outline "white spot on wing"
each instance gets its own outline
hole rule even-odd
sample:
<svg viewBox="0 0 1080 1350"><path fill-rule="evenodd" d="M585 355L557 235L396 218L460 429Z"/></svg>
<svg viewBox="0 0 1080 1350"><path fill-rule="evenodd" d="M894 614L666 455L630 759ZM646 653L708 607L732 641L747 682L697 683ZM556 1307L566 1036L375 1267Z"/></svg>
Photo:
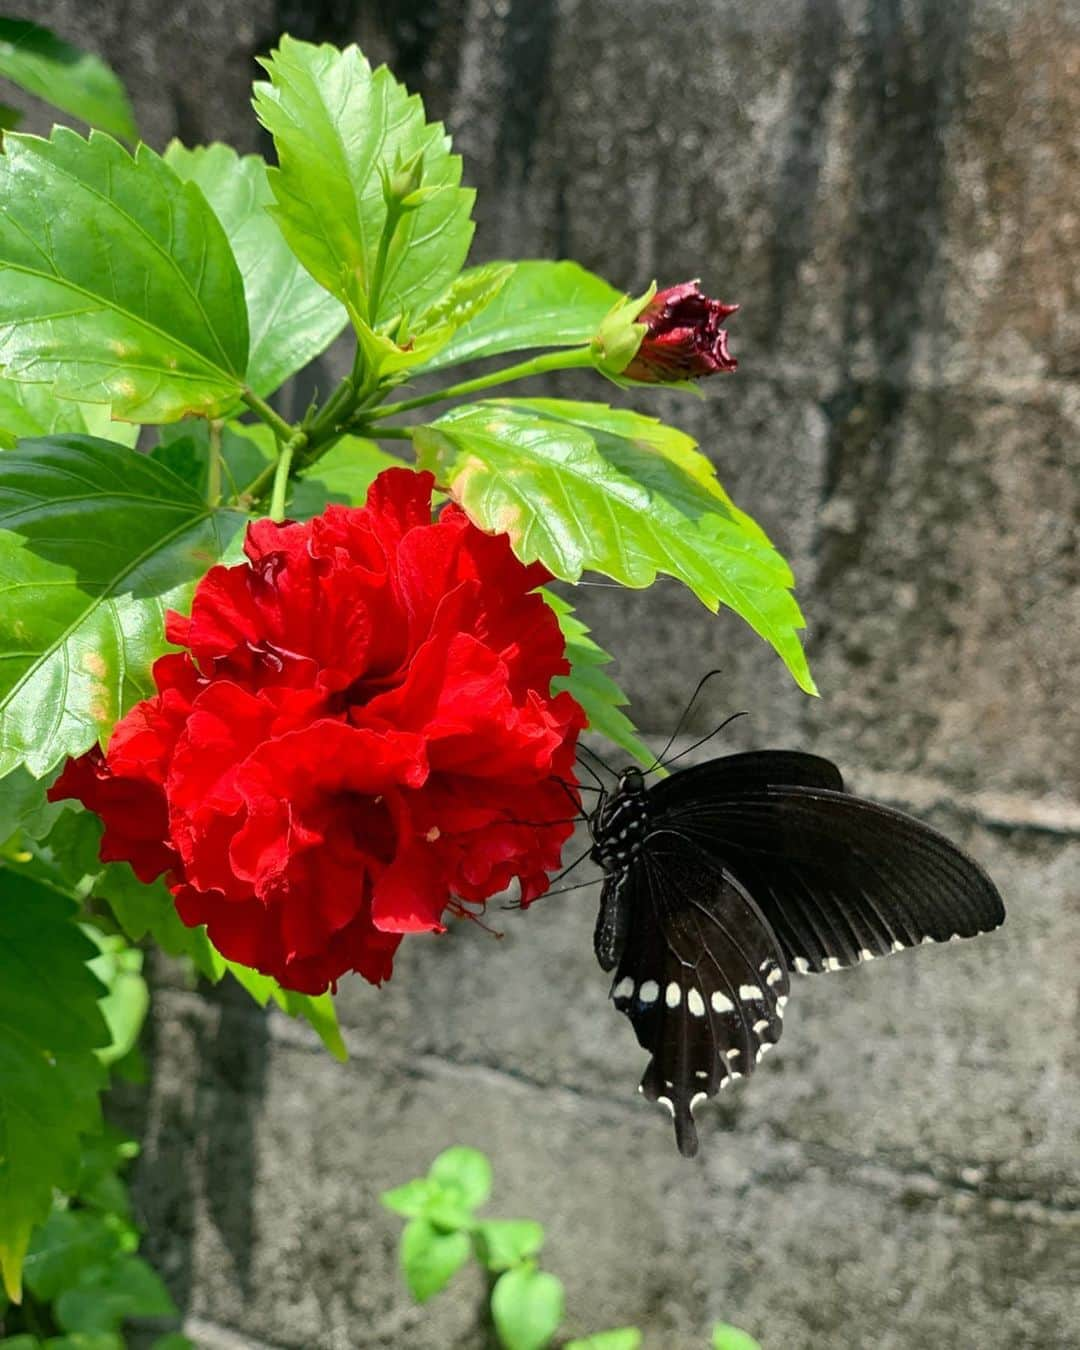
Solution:
<svg viewBox="0 0 1080 1350"><path fill-rule="evenodd" d="M700 1092L693 1095L690 1101L689 1108L692 1115L699 1103L707 1099L707 1094L703 1092Z"/></svg>
<svg viewBox="0 0 1080 1350"><path fill-rule="evenodd" d="M824 969L828 972L836 972L842 969L840 961L835 957L831 956L827 956L824 961Z"/></svg>
<svg viewBox="0 0 1080 1350"><path fill-rule="evenodd" d="M799 973L804 975L810 972L811 967L809 962L805 957L797 956L793 962L795 970Z"/></svg>
<svg viewBox="0 0 1080 1350"><path fill-rule="evenodd" d="M656 1001L659 993L659 986L657 982L652 980L646 980L641 984L638 995L640 1001L644 1004L650 1004Z"/></svg>
<svg viewBox="0 0 1080 1350"><path fill-rule="evenodd" d="M665 1107L673 1118L675 1114L674 1107L672 1100L663 1096L657 1098L658 1103Z"/></svg>
<svg viewBox="0 0 1080 1350"><path fill-rule="evenodd" d="M628 976L622 979L615 988L613 992L613 997L619 999L628 998L633 994L634 988L634 982L632 978Z"/></svg>
<svg viewBox="0 0 1080 1350"><path fill-rule="evenodd" d="M771 986L783 980L783 971L778 967L771 970L767 976L766 983Z"/></svg>
<svg viewBox="0 0 1080 1350"><path fill-rule="evenodd" d="M699 991L695 988L691 988L687 994L687 1003L690 1013L695 1017L704 1017L706 1009L704 1001Z"/></svg>
<svg viewBox="0 0 1080 1350"><path fill-rule="evenodd" d="M755 1022L753 1025L753 1031L760 1035L762 1031L769 1029L770 1023L766 1018Z"/></svg>
<svg viewBox="0 0 1080 1350"><path fill-rule="evenodd" d="M739 986L738 992L740 999L749 1000L759 1000L763 997L761 989L755 985L744 984Z"/></svg>
<svg viewBox="0 0 1080 1350"><path fill-rule="evenodd" d="M896 953L905 950L905 945L898 940L894 940L891 945L891 952Z"/></svg>
<svg viewBox="0 0 1080 1350"><path fill-rule="evenodd" d="M674 1008L678 1006L681 1000L681 988L677 982L672 981L668 983L665 992L665 1000L667 1007Z"/></svg>
<svg viewBox="0 0 1080 1350"><path fill-rule="evenodd" d="M711 996L711 1004L713 1009L718 1013L733 1012L735 1006L727 996L720 991L714 991Z"/></svg>
<svg viewBox="0 0 1080 1350"><path fill-rule="evenodd" d="M859 958L861 961L868 962L874 960L874 953L868 949L864 948L859 950Z"/></svg>
<svg viewBox="0 0 1080 1350"><path fill-rule="evenodd" d="M708 1071L699 1069L695 1071L695 1076L700 1079L707 1079L709 1076Z"/></svg>

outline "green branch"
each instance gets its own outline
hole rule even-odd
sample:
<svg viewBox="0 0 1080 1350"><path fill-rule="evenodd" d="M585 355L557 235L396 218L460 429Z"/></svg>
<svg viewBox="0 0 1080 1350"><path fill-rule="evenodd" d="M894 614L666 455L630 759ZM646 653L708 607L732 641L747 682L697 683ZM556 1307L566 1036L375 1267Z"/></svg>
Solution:
<svg viewBox="0 0 1080 1350"><path fill-rule="evenodd" d="M467 395L512 381L560 370L591 367L594 363L588 346L564 351L554 352L515 364L476 378L398 403L382 405L365 413L365 420L373 421L445 400Z"/></svg>

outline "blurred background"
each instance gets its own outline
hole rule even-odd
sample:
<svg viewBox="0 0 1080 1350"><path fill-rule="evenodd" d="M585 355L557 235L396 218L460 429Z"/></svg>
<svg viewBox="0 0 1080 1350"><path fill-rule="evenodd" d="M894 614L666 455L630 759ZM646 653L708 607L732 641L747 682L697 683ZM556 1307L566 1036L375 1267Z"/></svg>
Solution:
<svg viewBox="0 0 1080 1350"><path fill-rule="evenodd" d="M492 1214L539 1218L549 1230L544 1264L567 1282L570 1332L637 1323L652 1348L699 1348L716 1317L744 1326L769 1350L981 1350L1080 1347L1080 788L1077 432L1080 425L1080 5L1071 0L367 0L30 0L20 12L109 60L131 92L143 137L160 150L172 136L270 153L248 105L254 62L281 34L360 45L423 95L430 114L445 120L479 194L474 257L573 257L628 290L700 276L706 292L744 306L730 326L739 374L713 381L703 402L672 395L638 402L695 434L738 503L759 519L794 565L820 701L799 694L772 653L732 616L711 616L674 582L641 594L585 588L574 598L617 664L638 724L663 743L704 670L723 667L693 726L748 710L723 744L800 746L834 757L854 788L915 811L970 849L996 877L1010 913L1005 930L964 946L925 950L796 987L782 1046L754 1078L701 1112L702 1155L679 1159L667 1117L636 1097L643 1058L590 952L596 893L585 889L505 920L501 942L472 927L406 944L388 988L345 982L338 1001L353 1059L338 1066L302 1027L159 970L150 1040L151 1082L128 1106L145 1142L135 1181L150 1256L185 1311L188 1335L207 1349L483 1348L476 1318L482 1283L470 1270L424 1309L409 1302L396 1265L400 1223L375 1200L453 1142L485 1149L496 1169ZM547 392L609 394L565 378ZM337 355L316 376L328 388Z"/></svg>

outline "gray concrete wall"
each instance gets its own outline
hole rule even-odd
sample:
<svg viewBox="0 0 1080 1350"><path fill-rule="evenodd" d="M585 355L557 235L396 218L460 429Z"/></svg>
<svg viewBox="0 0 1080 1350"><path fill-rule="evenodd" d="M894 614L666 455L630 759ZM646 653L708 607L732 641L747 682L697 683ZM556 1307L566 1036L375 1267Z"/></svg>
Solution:
<svg viewBox="0 0 1080 1350"><path fill-rule="evenodd" d="M710 617L674 584L631 599L595 589L581 599L650 732L668 731L699 672L720 663L728 680L701 720L741 707L752 713L728 744L795 743L834 755L857 786L919 810L970 847L998 879L1011 913L1005 930L976 944L919 952L797 987L782 1046L752 1082L703 1115L703 1156L688 1164L675 1155L667 1120L635 1098L641 1057L590 955L591 892L536 907L497 943L474 930L408 943L388 989L347 984L339 1001L354 1059L341 1069L299 1028L225 997L159 988L138 1195L152 1250L204 1347L481 1347L471 1276L422 1311L408 1304L395 1269L396 1222L374 1200L452 1141L486 1148L496 1164L495 1212L537 1216L549 1227L548 1265L567 1281L572 1331L637 1321L652 1347L699 1347L712 1317L743 1324L770 1350L1007 1350L1080 1347L1080 1054L1080 759L1076 529L1080 354L1076 251L1080 238L1080 7L1071 0L649 0L434 0L411 4L34 0L28 12L108 56L130 85L147 139L229 137L244 150L261 144L246 106L252 56L286 27L298 35L358 40L415 84L452 129L480 195L477 255L572 255L629 288L701 274L707 289L745 305L732 330L742 369L701 402L667 398L662 409L700 437L736 499L761 519L795 563L822 700L807 701L737 620Z"/></svg>

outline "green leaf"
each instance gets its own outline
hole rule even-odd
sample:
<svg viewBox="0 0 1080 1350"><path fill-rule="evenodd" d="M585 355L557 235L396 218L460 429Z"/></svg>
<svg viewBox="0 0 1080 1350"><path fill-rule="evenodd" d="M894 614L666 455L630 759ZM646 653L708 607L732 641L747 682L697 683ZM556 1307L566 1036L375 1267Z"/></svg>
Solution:
<svg viewBox="0 0 1080 1350"><path fill-rule="evenodd" d="M716 1323L712 1331L712 1342L713 1350L761 1350L759 1343L747 1333L733 1326L723 1323Z"/></svg>
<svg viewBox="0 0 1080 1350"><path fill-rule="evenodd" d="M115 722L135 701L151 693L150 665L166 648L162 623L166 607L187 608L195 582L221 557L245 520L236 512L212 511L191 489L151 458L109 443L72 435L25 442L4 456L0 496L0 775L22 762L36 775L44 775L66 755L77 755L108 734Z"/></svg>
<svg viewBox="0 0 1080 1350"><path fill-rule="evenodd" d="M171 1317L177 1315L177 1309L161 1279L145 1261L135 1255L123 1254L106 1263L86 1269L81 1274L78 1286L62 1292L56 1302L55 1309L58 1322L67 1332L100 1333L117 1332L125 1319L139 1317Z"/></svg>
<svg viewBox="0 0 1080 1350"><path fill-rule="evenodd" d="M380 1203L386 1208L403 1217L416 1218L424 1215L430 1199L435 1189L433 1183L426 1178L415 1178L401 1186L381 1193L379 1197Z"/></svg>
<svg viewBox="0 0 1080 1350"><path fill-rule="evenodd" d="M44 1350L125 1350L125 1342L121 1337L110 1333L76 1333L69 1336L51 1337L40 1343Z"/></svg>
<svg viewBox="0 0 1080 1350"><path fill-rule="evenodd" d="M25 768L19 767L0 779L0 842L8 840L17 833L31 839L40 839L47 835L64 809L63 803L49 803L46 798L46 784L30 775Z"/></svg>
<svg viewBox="0 0 1080 1350"><path fill-rule="evenodd" d="M483 1220L476 1227L481 1262L490 1271L506 1270L537 1254L543 1245L545 1234L541 1223L529 1220Z"/></svg>
<svg viewBox="0 0 1080 1350"><path fill-rule="evenodd" d="M266 207L274 201L264 161L257 155L240 156L230 147L219 143L190 150L174 140L166 149L164 160L182 180L196 182L223 226L244 281L250 339L246 382L258 394L267 395L326 349L347 324L347 314L339 303L315 282L293 254Z"/></svg>
<svg viewBox="0 0 1080 1350"><path fill-rule="evenodd" d="M601 669L614 658L589 636L590 629L576 616L567 600L549 591L542 591L544 598L555 611L566 640L566 656L571 665L570 675L556 677L552 682L552 691L568 690L584 710L591 729L607 737L612 743L625 750L643 766L648 767L655 763L655 757L637 736L635 727L628 717L619 710L630 702L618 685Z"/></svg>
<svg viewBox="0 0 1080 1350"><path fill-rule="evenodd" d="M243 387L249 341L243 282L220 223L195 184L183 184L156 153L140 144L134 158L108 136L94 131L88 142L67 128L55 128L49 141L13 133L5 136L0 177L0 365L9 379L51 385L61 397L112 405L113 416L132 421L169 422L191 413L212 417L234 404Z"/></svg>
<svg viewBox="0 0 1080 1350"><path fill-rule="evenodd" d="M54 1185L69 1190L76 1184L80 1157L79 1134L100 1128L98 1093L105 1076L92 1051L108 1042L108 1032L97 1001L105 991L86 965L96 950L74 922L75 907L72 901L30 878L7 871L0 887L0 1218L0 1265L6 1290L13 1299L19 1298L21 1267L32 1227L48 1216Z"/></svg>
<svg viewBox="0 0 1080 1350"><path fill-rule="evenodd" d="M340 51L329 45L315 46L283 36L279 49L263 64L271 81L256 83L254 105L259 119L274 138L280 167L269 172L277 203L274 215L295 254L322 285L346 304L354 316L376 326L385 318L419 310L459 273L471 242L473 191L460 188L461 166L440 123L426 124L421 99L409 95L384 66L374 72L355 45ZM439 188L401 218L387 254L377 313L369 314L367 301L387 211L379 170L422 151L424 189Z"/></svg>
<svg viewBox="0 0 1080 1350"><path fill-rule="evenodd" d="M105 934L91 924L83 924L82 929L98 947L100 954L88 963L91 970L108 990L107 995L98 1002L110 1032L111 1044L96 1051L103 1064L110 1065L124 1058L135 1046L150 1005L148 986L142 975L143 953L127 944L122 937Z"/></svg>
<svg viewBox="0 0 1080 1350"><path fill-rule="evenodd" d="M100 58L71 46L46 29L28 21L10 18L0 18L0 74L30 93L89 124L132 142L137 139L137 132L126 92L115 74Z"/></svg>
<svg viewBox="0 0 1080 1350"><path fill-rule="evenodd" d="M457 331L454 337L422 367L426 373L484 357L531 348L575 346L589 342L621 293L599 277L571 261L554 262L533 260L509 264L514 270L493 301ZM462 274L463 281L470 276L471 269Z"/></svg>
<svg viewBox="0 0 1080 1350"><path fill-rule="evenodd" d="M108 1262L119 1251L120 1245L116 1230L101 1215L89 1210L54 1210L35 1232L26 1256L24 1274L26 1287L35 1298L42 1301L53 1301L65 1288L74 1286L85 1269Z"/></svg>
<svg viewBox="0 0 1080 1350"><path fill-rule="evenodd" d="M562 1350L638 1350L642 1343L642 1334L637 1328L619 1328L595 1333L582 1339L576 1339L567 1343Z"/></svg>
<svg viewBox="0 0 1080 1350"><path fill-rule="evenodd" d="M90 893L108 904L116 921L131 942L136 942L149 935L159 947L171 956L191 961L195 968L213 983L219 982L225 972L226 963L207 938L205 927L189 928L179 918L171 895L161 879L148 884L140 882L126 863L99 864ZM83 813L92 819L91 813Z"/></svg>
<svg viewBox="0 0 1080 1350"><path fill-rule="evenodd" d="M101 1132L83 1140L77 1181L72 1193L85 1205L125 1220L131 1218L131 1200L126 1186L118 1174L139 1151L139 1143L116 1127L106 1122Z"/></svg>
<svg viewBox="0 0 1080 1350"><path fill-rule="evenodd" d="M402 1234L400 1250L401 1265L410 1292L418 1302L423 1302L442 1289L468 1259L471 1249L469 1237L465 1232L442 1234L424 1218L415 1218L407 1224Z"/></svg>
<svg viewBox="0 0 1080 1350"><path fill-rule="evenodd" d="M339 1062L347 1062L348 1053L341 1035L332 996L328 993L314 996L283 989L273 978L234 962L226 961L224 966L262 1008L271 1000L288 1015L306 1020L318 1034L324 1045Z"/></svg>
<svg viewBox="0 0 1080 1350"><path fill-rule="evenodd" d="M374 332L365 322L357 322L357 332L367 360L379 373L381 379L396 383L407 377L407 372L428 365L436 353L448 344L456 332L492 303L514 270L511 264L489 264L468 270L455 278L449 287L409 323L398 329L393 339Z"/></svg>
<svg viewBox="0 0 1080 1350"><path fill-rule="evenodd" d="M79 432L109 439L122 444L134 446L139 430L136 424L112 421L109 407L103 404L83 403L57 397L47 386L0 379L0 448L9 449L21 438L47 435L57 432Z"/></svg>
<svg viewBox="0 0 1080 1350"><path fill-rule="evenodd" d="M461 1146L455 1146L439 1154L429 1168L428 1177L441 1187L456 1192L465 1208L474 1209L484 1204L490 1195L492 1176L491 1164L485 1155L478 1150Z"/></svg>
<svg viewBox="0 0 1080 1350"><path fill-rule="evenodd" d="M599 571L626 585L643 589L664 572L681 580L713 611L722 603L739 614L774 647L804 691L816 693L797 632L804 622L791 590L792 572L757 525L731 504L719 484L706 477L692 439L639 414L559 400L492 401L455 408L430 425L413 430L419 467L430 469L481 528L507 533L515 553L524 563L539 560L559 579L576 582L585 570Z"/></svg>
<svg viewBox="0 0 1080 1350"><path fill-rule="evenodd" d="M564 1306L563 1286L555 1276L535 1269L530 1263L510 1270L501 1275L495 1285L491 1297L491 1312L500 1341L505 1350L540 1350L549 1345L563 1318Z"/></svg>

